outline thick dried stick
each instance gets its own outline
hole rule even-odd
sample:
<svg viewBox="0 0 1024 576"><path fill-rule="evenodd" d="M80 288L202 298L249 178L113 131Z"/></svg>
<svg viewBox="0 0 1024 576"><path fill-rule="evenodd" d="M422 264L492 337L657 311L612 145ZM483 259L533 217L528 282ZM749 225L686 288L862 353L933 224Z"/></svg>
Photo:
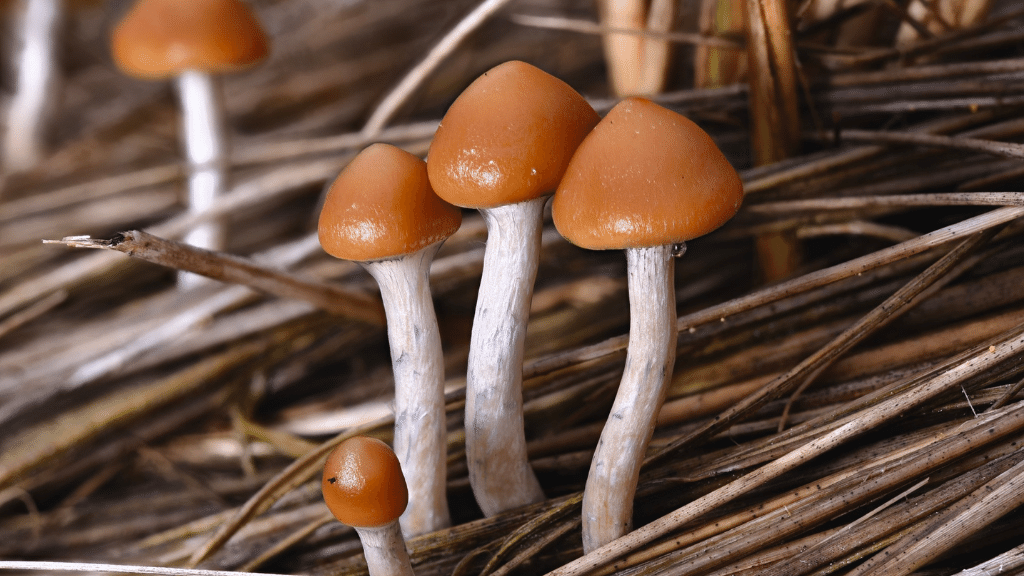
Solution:
<svg viewBox="0 0 1024 576"><path fill-rule="evenodd" d="M143 324L131 326L119 332L121 336L120 345L109 347L107 352L79 366L65 384L65 389L81 386L119 369L143 353L187 332L203 321L252 297L252 291L246 286L231 285L215 291L206 297L190 301L169 320L160 322L154 327ZM274 261L280 265L291 265L319 249L316 239L312 236L274 248L258 257L263 260ZM0 413L9 413L12 408L10 404L0 409ZM366 309L372 314L372 299ZM29 399L19 399L18 405L24 404ZM45 390L36 394L44 394Z"/></svg>
<svg viewBox="0 0 1024 576"><path fill-rule="evenodd" d="M385 324L383 308L379 300L366 294L307 278L262 264L252 259L225 253L206 250L136 230L120 233L109 240L69 237L56 241L45 241L51 243L60 243L77 248L107 249L124 253L132 257L179 270L192 272L223 282L242 285L282 298L305 301L333 314L361 322L381 326ZM314 234L300 239L299 244L317 244Z"/></svg>
<svg viewBox="0 0 1024 576"><path fill-rule="evenodd" d="M800 145L800 119L796 62L790 27L790 8L784 0L748 0L742 3L745 7L749 93L750 136L754 165L769 165L795 156ZM793 276L802 258L802 246L788 229L763 231L755 237L755 246L761 275L769 284Z"/></svg>
<svg viewBox="0 0 1024 576"><path fill-rule="evenodd" d="M184 213L149 228L150 232L162 236L179 236L199 223L212 219L222 218L241 209L263 204L290 191L333 178L347 161L347 157L314 161L271 169L238 184L227 194L219 198L210 209L202 214ZM125 261L111 255L99 253L79 259L28 278L0 297L0 316L20 307L44 294L74 285L123 265Z"/></svg>

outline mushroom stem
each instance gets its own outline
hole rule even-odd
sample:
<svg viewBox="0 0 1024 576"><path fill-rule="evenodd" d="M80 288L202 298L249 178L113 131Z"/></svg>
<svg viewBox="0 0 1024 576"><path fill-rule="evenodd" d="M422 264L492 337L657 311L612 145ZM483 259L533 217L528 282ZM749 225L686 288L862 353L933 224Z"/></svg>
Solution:
<svg viewBox="0 0 1024 576"><path fill-rule="evenodd" d="M416 252L391 259L361 262L378 283L385 308L395 383L395 420L394 447L409 487L410 503L400 520L403 532L410 537L446 528L450 523L446 494L447 455L443 356L439 332L429 286L429 267L443 240L430 245Z"/></svg>
<svg viewBox="0 0 1024 576"><path fill-rule="evenodd" d="M522 370L526 327L538 263L542 229L542 215L547 196L519 203L480 209L488 229L481 282L473 325L468 359L465 424L469 478L476 501L486 516L544 500L544 494L527 458L523 417Z"/></svg>
<svg viewBox="0 0 1024 576"><path fill-rule="evenodd" d="M37 164L44 154L47 125L52 111L59 80L54 48L63 11L62 0L27 0L20 28L21 49L18 57L16 90L9 107L7 117L7 131L4 137L2 160L3 168L8 171L26 170Z"/></svg>
<svg viewBox="0 0 1024 576"><path fill-rule="evenodd" d="M227 184L226 160L228 147L224 126L224 112L219 80L209 73L189 69L177 77L177 84L182 111L184 150L189 167L188 192L188 210L193 213L200 213L209 209L223 192ZM202 248L222 251L226 242L224 226L219 222L208 222L198 226L189 232L184 239L185 243ZM183 274L178 281L184 288L204 281L199 275Z"/></svg>
<svg viewBox="0 0 1024 576"><path fill-rule="evenodd" d="M584 551L589 552L628 533L631 528L633 501L640 470L673 369L677 339L673 247L667 245L648 248L630 248L626 250L630 309L630 327L626 363L616 397L593 458L583 497L583 535Z"/></svg>
<svg viewBox="0 0 1024 576"><path fill-rule="evenodd" d="M370 576L414 576L410 559L398 522L392 522L382 526L374 527L354 527L361 541L368 571Z"/></svg>

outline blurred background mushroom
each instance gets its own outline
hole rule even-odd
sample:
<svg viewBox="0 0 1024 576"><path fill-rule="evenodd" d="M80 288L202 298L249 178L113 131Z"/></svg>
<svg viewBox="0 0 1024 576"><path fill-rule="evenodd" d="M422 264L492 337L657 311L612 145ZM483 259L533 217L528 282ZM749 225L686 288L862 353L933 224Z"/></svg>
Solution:
<svg viewBox="0 0 1024 576"><path fill-rule="evenodd" d="M61 99L61 73L60 50L61 26L64 15L64 0L21 0L11 3L19 13L13 18L7 34L7 48L11 49L14 74L14 92L6 111L6 123L0 159L0 173L24 171L35 167L46 153L56 109Z"/></svg>
<svg viewBox="0 0 1024 576"><path fill-rule="evenodd" d="M269 39L255 16L241 0L197 0L185 3L165 0L139 0L113 30L111 42L113 59L121 70L133 77L152 80L173 80L180 100L183 150L188 168L188 208L200 216L209 209L228 187L229 142L225 128L224 107L218 75L253 67L269 54ZM226 248L227 230L220 218L211 218L207 222L197 225L185 235L184 242L198 247L218 250ZM190 287L202 281L200 276L184 274L181 278L184 287Z"/></svg>

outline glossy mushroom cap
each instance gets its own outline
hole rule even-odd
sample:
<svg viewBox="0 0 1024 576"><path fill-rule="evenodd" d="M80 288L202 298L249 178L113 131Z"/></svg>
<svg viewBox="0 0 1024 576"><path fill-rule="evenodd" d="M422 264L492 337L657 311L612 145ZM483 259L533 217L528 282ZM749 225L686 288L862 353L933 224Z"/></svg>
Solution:
<svg viewBox="0 0 1024 576"><path fill-rule="evenodd" d="M617 249L651 247L687 241L713 231L734 215L742 203L743 189L739 176L706 132L684 117L642 98L628 98L614 107L580 145L555 195L552 206L554 224L560 233L572 243L587 249Z"/></svg>
<svg viewBox="0 0 1024 576"><path fill-rule="evenodd" d="M112 52L115 63L127 74L135 77L156 79L176 76L187 69L213 73L229 72L249 67L263 60L269 54L269 42L262 26L246 5L239 0L139 0L112 32Z"/></svg>
<svg viewBox="0 0 1024 576"><path fill-rule="evenodd" d="M447 238L461 226L461 211L438 197L431 188L425 163L416 156L388 144L374 144L365 149L351 161L330 187L319 220L319 239L324 250L335 257L356 261L380 260L412 253Z"/></svg>
<svg viewBox="0 0 1024 576"><path fill-rule="evenodd" d="M564 82L531 65L517 61L510 61L493 68L474 81L454 102L442 120L429 150L428 169L432 185L441 197L455 205L472 208L487 208L530 200L552 192L557 186L574 151L599 118L584 98Z"/></svg>
<svg viewBox="0 0 1024 576"><path fill-rule="evenodd" d="M322 480L322 493L327 506L339 521L350 526L364 528L383 526L397 520L405 510L408 502L407 486L397 457L388 445L377 439L358 436L345 440L332 451L325 464Z"/></svg>

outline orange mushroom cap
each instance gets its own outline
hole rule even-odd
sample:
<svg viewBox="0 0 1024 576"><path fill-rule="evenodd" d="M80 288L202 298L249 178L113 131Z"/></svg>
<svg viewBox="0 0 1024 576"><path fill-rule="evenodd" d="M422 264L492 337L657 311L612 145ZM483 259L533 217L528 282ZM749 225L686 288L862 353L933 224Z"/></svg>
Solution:
<svg viewBox="0 0 1024 576"><path fill-rule="evenodd" d="M353 527L374 527L386 525L398 519L405 510L408 502L408 490L398 459L390 447L382 441L372 438L357 436L343 441L328 455L322 478L322 493L327 506L339 521Z"/></svg>
<svg viewBox="0 0 1024 576"><path fill-rule="evenodd" d="M263 28L255 16L241 0L139 0L114 29L112 37L113 60L125 73L135 77L156 79L176 76L186 70L197 70L212 73L230 72L251 66L263 60L269 54L269 42Z"/></svg>
<svg viewBox="0 0 1024 576"><path fill-rule="evenodd" d="M386 144L373 144L365 149L350 162L330 187L319 220L319 239L324 250L335 257L356 261L380 260L412 253L447 238L460 227L462 216L460 210L439 198L431 188L425 163L419 158L394 146Z"/></svg>
<svg viewBox="0 0 1024 576"><path fill-rule="evenodd" d="M683 242L708 233L725 223L739 209L743 196L742 182L734 169L707 133L685 117L642 98L629 98L616 105L585 139L574 156L555 195L552 206L554 224L560 233L573 244L590 249L617 249L651 247Z"/></svg>
<svg viewBox="0 0 1024 576"><path fill-rule="evenodd" d="M489 70L467 87L451 106L442 120L429 149L428 168L431 182L438 194L447 201L459 206L474 208L485 208L527 201L552 192L557 186L574 151L599 118L584 98L564 82L531 65L517 61L509 61Z"/></svg>

